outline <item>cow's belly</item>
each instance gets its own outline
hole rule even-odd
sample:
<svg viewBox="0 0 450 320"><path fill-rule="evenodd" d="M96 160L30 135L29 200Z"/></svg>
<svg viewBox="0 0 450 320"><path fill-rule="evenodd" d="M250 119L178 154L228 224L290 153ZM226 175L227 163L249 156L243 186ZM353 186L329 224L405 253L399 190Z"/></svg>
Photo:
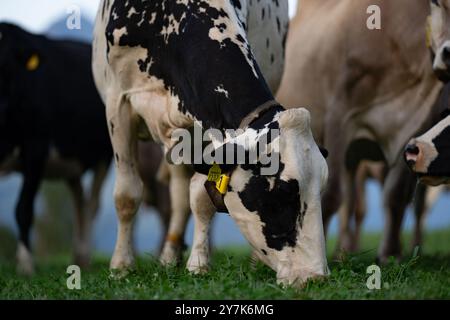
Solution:
<svg viewBox="0 0 450 320"><path fill-rule="evenodd" d="M76 159L63 158L55 149L51 149L45 168L44 173L44 178L49 180L60 179L76 179L80 177L83 173L83 167L81 163Z"/></svg>
<svg viewBox="0 0 450 320"><path fill-rule="evenodd" d="M56 149L52 148L45 164L43 176L45 180L55 180L62 179L64 180L77 179L83 175L84 171L83 167L80 161L76 159L63 158ZM0 177L8 175L14 171L21 172L22 170L19 159L19 149L15 149L13 153L5 161L0 164Z"/></svg>

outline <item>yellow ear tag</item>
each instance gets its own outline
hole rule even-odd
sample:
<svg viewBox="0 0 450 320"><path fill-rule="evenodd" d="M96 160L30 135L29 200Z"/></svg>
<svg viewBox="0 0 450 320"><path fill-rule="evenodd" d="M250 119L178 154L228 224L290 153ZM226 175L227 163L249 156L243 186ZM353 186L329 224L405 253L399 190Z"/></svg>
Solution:
<svg viewBox="0 0 450 320"><path fill-rule="evenodd" d="M208 181L212 181L217 182L220 178L221 173L221 169L220 169L219 165L218 165L214 163L212 167L210 169L208 173Z"/></svg>
<svg viewBox="0 0 450 320"><path fill-rule="evenodd" d="M230 177L225 174L221 174L219 179L216 183L216 188L222 195L226 194L228 185L229 183Z"/></svg>
<svg viewBox="0 0 450 320"><path fill-rule="evenodd" d="M32 71L36 70L39 66L40 62L39 56L36 54L32 54L28 60L26 64L26 68L28 71Z"/></svg>
<svg viewBox="0 0 450 320"><path fill-rule="evenodd" d="M426 28L426 44L427 48L431 48L432 46L432 31L431 20L431 16L429 16L427 17Z"/></svg>
<svg viewBox="0 0 450 320"><path fill-rule="evenodd" d="M211 181L216 183L216 188L222 195L226 193L230 177L225 174L222 174L222 172L220 166L216 164L213 164L208 173L208 179L206 180Z"/></svg>

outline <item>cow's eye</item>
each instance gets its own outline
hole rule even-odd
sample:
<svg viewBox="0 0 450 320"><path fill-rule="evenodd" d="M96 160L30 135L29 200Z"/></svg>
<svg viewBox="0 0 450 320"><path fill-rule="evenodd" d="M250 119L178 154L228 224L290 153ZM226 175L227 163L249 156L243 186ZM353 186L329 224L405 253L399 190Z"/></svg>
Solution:
<svg viewBox="0 0 450 320"><path fill-rule="evenodd" d="M440 5L439 0L431 0L432 4L436 5L436 6L440 7Z"/></svg>

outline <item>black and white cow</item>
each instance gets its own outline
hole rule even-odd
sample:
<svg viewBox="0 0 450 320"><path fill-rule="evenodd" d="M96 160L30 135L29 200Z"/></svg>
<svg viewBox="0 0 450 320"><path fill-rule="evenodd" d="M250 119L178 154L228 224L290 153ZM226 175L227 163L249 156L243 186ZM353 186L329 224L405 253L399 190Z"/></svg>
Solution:
<svg viewBox="0 0 450 320"><path fill-rule="evenodd" d="M282 56L271 53L271 46L283 47L283 37L271 37L284 31L288 20L287 1L267 1L221 0L111 1L105 0L100 4L95 31L93 69L97 86L106 105L109 128L115 156L116 180L114 194L119 223L117 241L111 264L112 269L125 272L134 262L131 245L131 225L142 198L142 185L136 167L136 143L145 128L169 150L173 147L172 134L176 129L190 127L195 123L201 123L203 128L230 129L243 128L243 134L227 144L237 145L240 137L251 136L257 138L259 129L278 128L281 134L270 142L279 142L279 147L272 150L280 161L279 169L272 176L263 176L260 164L240 164L234 163L221 166L230 179L223 203L261 260L277 272L278 281L285 284L302 283L309 278L328 274L320 202L321 192L326 183L328 171L326 163L311 135L309 113L304 109L286 110L275 102L268 84L276 87L281 74ZM194 244L187 266L191 272L203 272L208 266L208 226L216 208L205 189L206 175L196 173L190 182L190 201L195 220ZM260 67L265 67L266 82ZM177 183L179 189L185 189L186 185ZM256 53L251 48L261 50Z"/></svg>
<svg viewBox="0 0 450 320"><path fill-rule="evenodd" d="M446 84L443 89L439 100L436 107L436 111L440 110L440 119L434 122L434 126L423 134L410 140L405 150L404 157L411 170L417 174L419 179L422 183L434 186L444 184L450 184L450 84Z"/></svg>
<svg viewBox="0 0 450 320"><path fill-rule="evenodd" d="M33 260L31 255L30 234L33 218L33 203L42 179L65 179L74 197L76 215L74 219L74 246L75 262L80 265L86 265L89 260L89 226L98 208L100 191L112 157L112 151L105 119L103 104L96 91L91 72L91 46L71 41L52 41L43 36L31 34L14 25L4 23L0 23L0 160L2 172L17 171L23 174L23 182L16 210L16 217L19 230L19 243L17 251L18 270L30 275L33 271ZM89 198L84 195L80 177L88 170L92 170L94 174Z"/></svg>
<svg viewBox="0 0 450 320"><path fill-rule="evenodd" d="M450 80L450 0L430 0L431 4L431 14L429 18L427 29L427 44L429 45L433 60L433 68L435 73L442 82L447 83L443 90L437 108L441 109L441 119L429 130L423 134L415 138L411 139L406 147L404 154L405 159L412 170L417 173L421 182L431 185L450 184L450 115L450 86L448 83Z"/></svg>

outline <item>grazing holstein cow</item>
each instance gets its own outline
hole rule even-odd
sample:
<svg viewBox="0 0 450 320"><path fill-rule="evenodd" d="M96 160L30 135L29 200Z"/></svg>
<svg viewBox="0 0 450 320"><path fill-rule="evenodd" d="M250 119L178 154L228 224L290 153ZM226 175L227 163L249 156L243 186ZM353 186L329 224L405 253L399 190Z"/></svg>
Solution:
<svg viewBox="0 0 450 320"><path fill-rule="evenodd" d="M385 231L378 255L383 260L392 255L399 256L401 252L400 243L400 229L405 208L411 199L415 185L415 180L401 160L402 151L408 139L426 126L432 108L441 88L432 70L426 42L426 21L430 10L428 0L367 0L355 1L351 0L331 1L302 0L299 4L299 11L291 23L287 44L286 68L277 98L285 106L305 105L311 107L313 133L316 139L329 150L330 177L328 187L323 198L323 214L326 225L333 213L337 211L342 201L346 203L347 216L354 212L355 200L355 174L361 159L386 162L388 168L383 193L386 216ZM371 30L366 27L370 15L367 10L372 4L381 8L381 30Z"/></svg>
<svg viewBox="0 0 450 320"><path fill-rule="evenodd" d="M76 215L74 219L74 246L75 264L86 265L89 260L90 224L98 208L100 190L112 157L112 150L104 117L104 107L93 82L91 68L91 46L71 41L54 41L42 36L31 34L12 24L0 23L0 161L5 171L19 171L23 177L22 187L16 209L16 217L19 230L19 242L17 251L18 269L23 272L29 274L33 272L33 262L31 253L30 232L33 220L33 203L42 180L58 178L66 181L74 198ZM85 197L80 177L88 170L93 171L94 175L91 186L90 197Z"/></svg>
<svg viewBox="0 0 450 320"><path fill-rule="evenodd" d="M267 72L267 83L259 67L283 66L277 61L283 57L260 53L258 63L250 45L259 41L260 47L267 51L272 46L282 46L282 37L272 37L272 33L281 33L287 19L287 3L283 1L169 0L163 1L105 1L101 3L96 22L93 66L96 83L106 105L107 120L114 151L116 174L114 195L119 223L116 246L110 267L122 274L133 265L134 259L131 246L131 225L142 198L142 185L136 167L136 148L138 137L143 137L148 129L154 139L162 142L167 150L172 150L175 144L171 137L175 130L201 124L204 129L211 128L221 131L241 128L240 135L213 147L216 153L233 148L250 152L249 145L240 143L251 136L252 146L265 135L269 142L262 148L274 156L271 166L279 160L279 166L270 175L265 175L266 167L260 157L256 163L218 162L212 167L205 162L195 165L195 169L205 173L211 168L220 170L222 179L229 180L228 186L219 191L214 185L206 191L209 184L206 175L196 173L191 180L190 201L195 220L194 244L187 266L191 272L202 272L208 268L208 249L207 232L212 217L217 207L228 211L254 249L259 259L275 270L279 282L287 284L299 284L313 277L326 275L328 271L326 260L320 198L321 191L327 180L327 165L311 134L309 113L304 109L286 110L274 100L268 85L275 82L281 71ZM269 129L279 129L279 135L268 135ZM177 185L183 195L186 185ZM276 45L272 39L279 39Z"/></svg>

